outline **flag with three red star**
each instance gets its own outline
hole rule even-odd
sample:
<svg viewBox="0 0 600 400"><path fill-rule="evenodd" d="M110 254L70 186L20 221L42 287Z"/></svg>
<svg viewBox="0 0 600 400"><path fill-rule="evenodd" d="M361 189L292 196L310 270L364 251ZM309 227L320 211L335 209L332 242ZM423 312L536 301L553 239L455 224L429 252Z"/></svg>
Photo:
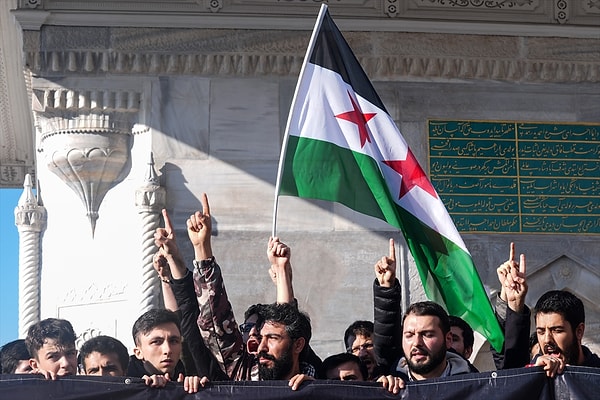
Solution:
<svg viewBox="0 0 600 400"><path fill-rule="evenodd" d="M402 231L415 262L427 296L445 306L449 314L461 317L486 338L498 350L502 348L503 335L472 259L446 208L389 114L355 56L330 16L327 7L323 5L309 45L293 99L283 144L278 177L277 194L325 200L340 203L358 212L383 220Z"/></svg>

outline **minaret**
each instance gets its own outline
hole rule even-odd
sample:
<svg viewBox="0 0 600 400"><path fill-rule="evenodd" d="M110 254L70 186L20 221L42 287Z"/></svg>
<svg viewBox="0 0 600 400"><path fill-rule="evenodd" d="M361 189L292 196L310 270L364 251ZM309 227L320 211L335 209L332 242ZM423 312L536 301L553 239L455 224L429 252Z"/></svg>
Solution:
<svg viewBox="0 0 600 400"><path fill-rule="evenodd" d="M136 190L136 206L142 217L142 286L140 308L140 314L159 306L160 302L160 282L157 274L153 266L153 256L157 250L154 241L154 234L160 223L161 212L166 204L166 189L160 186L159 179L154 168L154 162L152 153L150 153L150 158L143 186Z"/></svg>
<svg viewBox="0 0 600 400"><path fill-rule="evenodd" d="M41 232L46 228L47 216L45 207L39 204L38 199L33 195L31 175L27 174L24 183L24 190L15 209L15 221L19 234L19 337L24 338L30 325L39 321L40 317L40 278Z"/></svg>

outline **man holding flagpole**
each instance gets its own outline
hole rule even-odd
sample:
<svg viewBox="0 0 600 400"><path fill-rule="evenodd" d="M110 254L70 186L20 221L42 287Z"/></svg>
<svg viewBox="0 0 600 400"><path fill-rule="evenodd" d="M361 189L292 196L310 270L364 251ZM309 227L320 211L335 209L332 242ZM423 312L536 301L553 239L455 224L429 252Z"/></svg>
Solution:
<svg viewBox="0 0 600 400"><path fill-rule="evenodd" d="M358 212L383 220L402 231L415 263L428 298L444 306L448 313L463 318L475 330L488 339L495 349L501 350L504 338L490 302L469 253L444 205L396 126L353 53L328 13L326 5L322 5L308 48L300 74L287 123L279 166L274 209L273 237L275 233L278 195L287 195L338 202Z"/></svg>

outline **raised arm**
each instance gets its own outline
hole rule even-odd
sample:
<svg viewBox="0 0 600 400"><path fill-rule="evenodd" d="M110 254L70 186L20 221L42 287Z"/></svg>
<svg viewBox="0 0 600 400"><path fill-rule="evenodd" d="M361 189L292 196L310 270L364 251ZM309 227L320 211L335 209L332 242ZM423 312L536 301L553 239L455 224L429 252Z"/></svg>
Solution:
<svg viewBox="0 0 600 400"><path fill-rule="evenodd" d="M285 303L293 304L297 309L298 305L294 294L292 280L291 250L287 245L280 241L278 237L270 237L267 246L267 257L271 265L269 270L269 274L276 287L276 302L280 304ZM305 377L309 378L313 376L308 373L315 373L309 370L320 368L322 361L310 345L300 354L301 368L303 364L308 369L304 373L297 376L290 382L290 385L299 385Z"/></svg>
<svg viewBox="0 0 600 400"><path fill-rule="evenodd" d="M402 318L401 301L401 287L399 282L396 278L396 266L395 247L394 240L390 238L388 255L383 257L374 265L375 279L373 284L374 306L374 324L373 341L376 360L379 367L387 373L393 365L402 355L401 318Z"/></svg>
<svg viewBox="0 0 600 400"><path fill-rule="evenodd" d="M192 278L182 260L176 242L175 232L167 211L163 209L163 216L166 227L157 229L155 233L155 243L160 249L155 257L157 272L164 277L168 276L166 268L170 271L170 282L163 282L168 285L175 300L181 316L181 333L190 351L196 371L200 376L204 376L211 380L224 380L229 379L221 369L218 361L207 347L200 333L197 323L199 309Z"/></svg>
<svg viewBox="0 0 600 400"><path fill-rule="evenodd" d="M492 351L497 369L519 368L529 364L529 352L530 310L524 303L528 288L526 277L526 259L524 254L520 255L519 262L516 261L515 245L511 241L508 260L497 268L497 273L501 289L496 305L496 315L501 325L504 329L505 337L504 347L500 355Z"/></svg>
<svg viewBox="0 0 600 400"><path fill-rule="evenodd" d="M212 381L230 380L221 367L221 364L207 346L202 336L199 328L197 324L199 313L199 309L197 299L195 295L194 283L191 274L187 274L183 279L173 279L172 284L172 289L178 305L181 316L181 322L182 334L191 354L197 374L201 376L205 376Z"/></svg>
<svg viewBox="0 0 600 400"><path fill-rule="evenodd" d="M233 311L226 292L221 270L213 255L211 243L212 224L210 206L207 196L204 192L201 198L202 206L202 211L197 211L189 217L186 222L188 236L193 247L195 256L193 278L199 310L198 326L208 347L230 377L234 375L236 362L243 353L244 346L241 333L238 328Z"/></svg>
<svg viewBox="0 0 600 400"><path fill-rule="evenodd" d="M162 295L165 308L171 311L177 311L178 307L176 299L172 289L171 285L173 278L171 274L169 265L165 256L159 250L153 257L153 266L156 271L161 282Z"/></svg>
<svg viewBox="0 0 600 400"><path fill-rule="evenodd" d="M270 237L269 240L267 250L267 256L271 265L269 271L271 278L276 286L276 303L292 303L295 301L292 282L292 269L290 261L291 257L291 249L276 237Z"/></svg>

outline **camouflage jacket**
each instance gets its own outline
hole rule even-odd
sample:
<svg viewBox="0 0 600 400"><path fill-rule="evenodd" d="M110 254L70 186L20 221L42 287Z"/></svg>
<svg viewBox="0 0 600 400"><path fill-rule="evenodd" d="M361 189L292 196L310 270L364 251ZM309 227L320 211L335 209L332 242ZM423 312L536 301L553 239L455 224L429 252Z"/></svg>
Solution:
<svg viewBox="0 0 600 400"><path fill-rule="evenodd" d="M221 365L223 370L232 380L251 380L253 366L256 367L256 360L251 355L246 353L241 333L236 322L232 307L227 295L220 267L213 258L195 263L193 274L194 285L200 313L197 322L202 336L206 345Z"/></svg>

